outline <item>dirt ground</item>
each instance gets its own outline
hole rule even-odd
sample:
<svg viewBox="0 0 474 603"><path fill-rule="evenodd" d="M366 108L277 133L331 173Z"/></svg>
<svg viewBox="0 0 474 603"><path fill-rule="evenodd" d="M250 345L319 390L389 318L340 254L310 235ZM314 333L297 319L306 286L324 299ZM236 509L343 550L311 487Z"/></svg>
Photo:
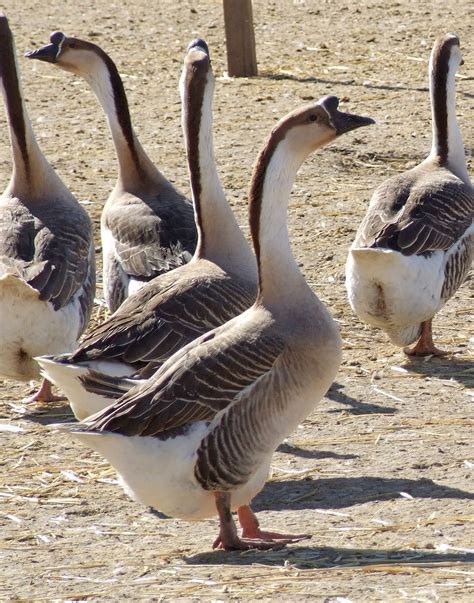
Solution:
<svg viewBox="0 0 474 603"><path fill-rule="evenodd" d="M303 102L331 93L340 97L344 109L375 117L377 125L348 135L304 164L294 188L288 215L294 252L310 284L331 310L339 324L345 344L343 364L333 387L311 416L276 452L271 479L254 503L263 527L314 534L312 540L277 551L236 553L210 551L217 529L216 519L194 524L162 518L130 500L117 485L114 472L99 456L66 437L49 431L46 424L71 419L67 405L24 408L20 399L32 389L29 385L0 380L0 600L122 600L311 600L328 602L399 601L474 601L474 453L472 448L474 363L473 285L468 281L435 320L436 343L458 352L449 358L409 361L378 332L362 325L350 311L344 292L344 265L347 251L372 191L385 177L417 164L429 150L431 133L426 71L431 45L437 35L454 30L460 35L465 61L457 81L457 111L473 173L474 54L471 0L358 2L318 0L253 0L260 77L248 79L226 79L222 0L138 0L127 2L7 0L2 3L16 39L25 98L41 148L76 195L87 204L98 233L100 211L117 175L114 151L103 114L86 83L51 66L22 58L24 51L46 43L53 29L97 42L115 59L122 73L137 134L150 155L176 185L189 192L180 127L178 81L185 46L197 34L208 40L217 80L215 104L216 153L223 183L241 224L246 228L246 191L254 159L274 121ZM5 187L12 169L3 114L0 120L0 189ZM97 308L94 321L104 318L104 311Z"/></svg>

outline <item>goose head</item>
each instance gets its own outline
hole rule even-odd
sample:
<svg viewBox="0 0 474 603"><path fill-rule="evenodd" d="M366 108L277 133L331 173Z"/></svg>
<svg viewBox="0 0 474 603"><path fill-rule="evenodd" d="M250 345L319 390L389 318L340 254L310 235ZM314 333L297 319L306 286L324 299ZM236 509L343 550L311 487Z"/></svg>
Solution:
<svg viewBox="0 0 474 603"><path fill-rule="evenodd" d="M183 105L182 118L182 124L186 134L186 120L190 112L194 117L194 121L199 121L197 118L202 109L203 104L210 105L212 102L212 98L214 87L214 78L210 60L209 49L205 41L201 39L195 39L187 47L183 68L179 82L180 93ZM192 99L199 106L190 111L188 106ZM210 95L211 102L204 103L204 95ZM194 124L199 128L199 123Z"/></svg>
<svg viewBox="0 0 474 603"><path fill-rule="evenodd" d="M432 149L427 161L447 168L466 183L470 183L461 131L456 117L456 95L455 76L459 66L463 64L459 38L456 34L448 33L438 38L434 43L430 58L429 71L429 82L432 118Z"/></svg>
<svg viewBox="0 0 474 603"><path fill-rule="evenodd" d="M432 78L436 76L437 71L440 71L446 75L450 73L454 74L457 70L464 62L461 52L460 45L460 41L457 35L453 33L448 33L438 38L434 43L430 59L430 75Z"/></svg>
<svg viewBox="0 0 474 603"><path fill-rule="evenodd" d="M96 72L100 67L100 63L104 63L108 64L110 60L100 47L90 42L76 38L66 36L63 32L55 31L50 36L50 43L36 50L25 53L25 57L36 59L54 64L62 69L82 76L86 78Z"/></svg>
<svg viewBox="0 0 474 603"><path fill-rule="evenodd" d="M375 123L373 119L345 112L339 110L339 99L334 96L325 96L315 103L297 109L279 121L273 129L270 139L272 146L280 146L279 142L283 142L282 147L286 147L300 164L308 155L317 149L328 144L343 134L355 129Z"/></svg>

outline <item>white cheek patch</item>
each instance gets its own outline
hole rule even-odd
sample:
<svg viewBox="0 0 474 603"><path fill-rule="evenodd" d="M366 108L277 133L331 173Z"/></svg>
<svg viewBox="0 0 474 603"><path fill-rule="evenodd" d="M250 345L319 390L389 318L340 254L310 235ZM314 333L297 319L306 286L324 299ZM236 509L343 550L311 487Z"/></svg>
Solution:
<svg viewBox="0 0 474 603"><path fill-rule="evenodd" d="M332 122L332 116L323 104L321 104L317 106L320 107L324 110L324 111L327 116L327 121L322 121L322 124L320 125L326 125L332 128L334 128L334 126Z"/></svg>

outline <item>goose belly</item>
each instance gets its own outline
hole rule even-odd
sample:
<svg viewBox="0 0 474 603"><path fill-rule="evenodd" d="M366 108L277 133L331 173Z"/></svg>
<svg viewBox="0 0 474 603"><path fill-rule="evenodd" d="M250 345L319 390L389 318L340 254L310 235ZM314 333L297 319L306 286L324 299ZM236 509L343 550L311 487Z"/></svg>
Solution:
<svg viewBox="0 0 474 603"><path fill-rule="evenodd" d="M203 489L195 478L194 471L197 455L197 450L203 438L208 433L209 425L205 422L198 422L184 435L164 440L152 437L126 436L110 433L73 433L74 436L103 455L118 472L121 484L126 492L136 501L152 507L172 517L192 521L213 517L217 514L213 492ZM268 475L271 457L270 454L245 485L232 491L232 506L234 510L239 506L246 504L261 490Z"/></svg>
<svg viewBox="0 0 474 603"><path fill-rule="evenodd" d="M391 250L367 249L350 249L346 267L346 286L351 307L361 320L386 332L395 344L406 345L415 340L419 332L421 323L433 317L443 304L441 294L444 281L444 271L445 255L442 251L433 252L429 257L419 256L407 256Z"/></svg>
<svg viewBox="0 0 474 603"><path fill-rule="evenodd" d="M39 367L33 357L51 354L55 355L71 351L75 347L82 322L80 318L81 308L79 301L82 289L74 296L68 305L55 311L51 303L39 300L38 292L21 279L15 276L8 274L0 277L0 374L6 377L22 380L39 378Z"/></svg>

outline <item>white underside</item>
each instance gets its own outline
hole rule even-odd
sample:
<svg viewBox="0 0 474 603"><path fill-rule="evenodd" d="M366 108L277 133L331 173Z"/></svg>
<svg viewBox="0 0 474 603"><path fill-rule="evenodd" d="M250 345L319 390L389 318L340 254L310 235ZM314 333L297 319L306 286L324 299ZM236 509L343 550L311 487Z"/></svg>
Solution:
<svg viewBox="0 0 474 603"><path fill-rule="evenodd" d="M141 280L137 280L132 277L133 278L129 278L128 285L127 293L127 297L131 296L144 286L148 281Z"/></svg>
<svg viewBox="0 0 474 603"><path fill-rule="evenodd" d="M32 358L43 355L56 355L71 351L76 345L81 323L81 307L79 301L82 291L82 287L66 306L56 311L50 302L40 301L38 292L19 277L8 274L0 276L0 374L6 377L21 380L35 379L39 377L39 366Z"/></svg>
<svg viewBox="0 0 474 603"><path fill-rule="evenodd" d="M204 490L197 481L194 475L194 469L197 457L196 452L202 439L208 433L209 427L205 422L197 422L186 435L163 441L153 437L125 436L110 433L96 434L72 433L77 438L100 453L112 464L119 474L121 482L125 490L133 499L173 517L188 520L198 520L216 516L215 500L212 492ZM232 491L231 503L233 511L240 506L249 504L252 499L262 488L268 476L272 454L268 454L264 459L251 478L244 486Z"/></svg>
<svg viewBox="0 0 474 603"><path fill-rule="evenodd" d="M86 391L80 377L87 376L90 372L90 368L108 375L123 377L131 376L135 371L130 365L114 361L90 361L85 363L67 364L56 362L50 358L37 358L37 362L41 367L41 374L61 389L69 401L72 410L77 420L83 420L113 403L113 399Z"/></svg>
<svg viewBox="0 0 474 603"><path fill-rule="evenodd" d="M162 441L154 437L127 436L110 433L71 433L105 457L119 473L123 487L132 498L174 517L189 520L197 520L216 516L214 493L203 490L193 475L197 458L196 452L205 436L223 419L219 413L210 425L202 421L193 424L185 435ZM340 362L340 341L338 332L328 316L327 323L321 322L320 327L324 335L324 354L297 359L294 369L288 369L291 374L282 374L281 378L285 383L286 392L275 390L275 407L283 406L276 412L260 419L266 423L265 438L260 441L261 448L255 455L255 469L249 480L241 487L231 490L231 506L233 510L250 503L253 498L263 487L268 475L273 452L280 443L311 411L326 392L335 376ZM235 435L229 434L230 442ZM262 395L258 390L253 395ZM252 309L243 314L251 314ZM233 321L242 320L242 316ZM241 396L247 395L244 390Z"/></svg>
<svg viewBox="0 0 474 603"><path fill-rule="evenodd" d="M361 320L385 331L395 344L402 346L413 342L419 334L422 322L431 319L444 304L441 294L444 278L444 269L447 256L445 252L439 251L432 253L429 257L417 256L405 256L397 251L377 249L358 249L352 248L349 253L346 268L346 286L351 307Z"/></svg>

